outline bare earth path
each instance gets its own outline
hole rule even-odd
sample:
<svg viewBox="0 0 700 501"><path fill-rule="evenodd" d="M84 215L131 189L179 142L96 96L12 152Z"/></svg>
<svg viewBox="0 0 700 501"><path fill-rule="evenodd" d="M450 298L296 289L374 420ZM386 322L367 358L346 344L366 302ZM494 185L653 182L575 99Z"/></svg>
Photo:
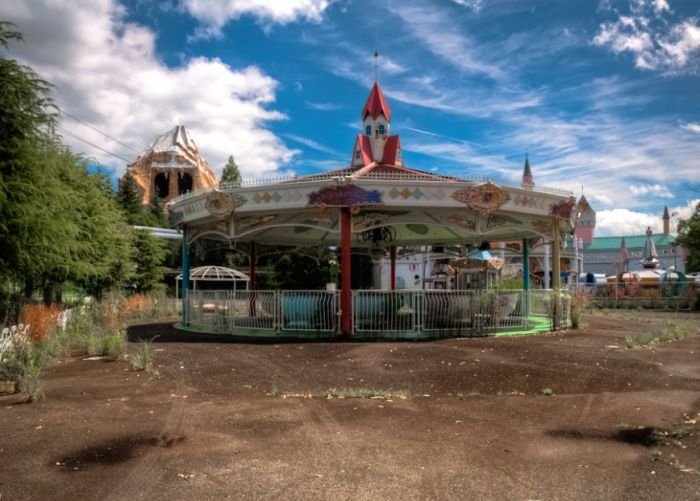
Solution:
<svg viewBox="0 0 700 501"><path fill-rule="evenodd" d="M583 330L538 336L449 340L417 343L304 343L248 344L217 338L218 342L193 342L165 324L130 327L132 339L161 335L153 345L161 377L131 371L125 362L63 360L48 370L44 380L45 401L13 406L14 397L0 397L0 500L263 499L511 499L700 500L700 335L650 348L625 349L624 335L651 330L661 319L692 323L700 329L700 315L637 313L589 317ZM406 399L308 398L293 395L322 394L333 388L406 391ZM542 389L552 389L554 396L543 396Z"/></svg>

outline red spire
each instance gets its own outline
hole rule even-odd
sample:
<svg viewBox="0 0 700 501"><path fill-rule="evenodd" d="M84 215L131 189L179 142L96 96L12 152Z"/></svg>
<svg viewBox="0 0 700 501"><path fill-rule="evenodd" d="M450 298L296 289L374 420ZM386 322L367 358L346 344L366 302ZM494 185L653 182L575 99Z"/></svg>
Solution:
<svg viewBox="0 0 700 501"><path fill-rule="evenodd" d="M391 121L391 110L378 83L375 81L362 112L362 120L369 114L375 120L382 112L387 120Z"/></svg>

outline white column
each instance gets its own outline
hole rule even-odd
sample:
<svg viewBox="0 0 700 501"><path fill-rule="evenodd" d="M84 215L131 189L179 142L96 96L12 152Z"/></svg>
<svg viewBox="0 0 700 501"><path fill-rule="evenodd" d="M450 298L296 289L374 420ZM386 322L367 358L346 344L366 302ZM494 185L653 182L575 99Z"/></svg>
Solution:
<svg viewBox="0 0 700 501"><path fill-rule="evenodd" d="M550 254L550 249L551 247L549 242L545 239L544 248L544 289L550 289L550 269L551 269L550 265L551 261Z"/></svg>

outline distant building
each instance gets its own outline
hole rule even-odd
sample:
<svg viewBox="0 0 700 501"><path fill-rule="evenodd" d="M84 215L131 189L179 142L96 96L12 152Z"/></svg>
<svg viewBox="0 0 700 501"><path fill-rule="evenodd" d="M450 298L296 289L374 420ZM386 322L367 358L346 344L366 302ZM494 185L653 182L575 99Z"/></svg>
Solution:
<svg viewBox="0 0 700 501"><path fill-rule="evenodd" d="M132 174L143 196L143 202L148 204L153 197L159 198L162 202L166 202L185 193L210 187L218 184L218 180L207 162L202 157L196 144L183 125L178 125L171 130L155 138L150 147L135 160L127 166L127 172Z"/></svg>
<svg viewBox="0 0 700 501"><path fill-rule="evenodd" d="M626 235L622 236L599 237L594 238L587 245L584 239L583 260L585 272L597 273L611 275L626 271L637 271L643 268L642 262L645 258L644 253L645 245L648 239L646 235ZM676 237L670 234L670 216L666 207L663 216L663 233L652 234L650 228L648 232L650 238L653 243L658 261L659 268L664 269L675 267L677 271L685 272L686 253L684 248L677 244Z"/></svg>
<svg viewBox="0 0 700 501"><path fill-rule="evenodd" d="M591 244L594 238L594 234L596 223L596 213L590 205L583 194L577 203L578 217L574 233L575 236L582 241L584 245Z"/></svg>

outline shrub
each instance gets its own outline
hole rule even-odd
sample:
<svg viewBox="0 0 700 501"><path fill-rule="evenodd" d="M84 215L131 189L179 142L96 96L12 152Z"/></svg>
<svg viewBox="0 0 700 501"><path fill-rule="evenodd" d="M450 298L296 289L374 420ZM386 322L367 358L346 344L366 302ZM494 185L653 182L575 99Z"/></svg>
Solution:
<svg viewBox="0 0 700 501"><path fill-rule="evenodd" d="M578 292L571 296L571 325L573 329L578 329L580 326L582 316L588 302L588 295L582 292Z"/></svg>
<svg viewBox="0 0 700 501"><path fill-rule="evenodd" d="M19 322L26 325L30 325L29 335L32 341L38 342L44 339L55 326L58 320L60 310L55 304L48 307L40 304L25 304L20 311Z"/></svg>

